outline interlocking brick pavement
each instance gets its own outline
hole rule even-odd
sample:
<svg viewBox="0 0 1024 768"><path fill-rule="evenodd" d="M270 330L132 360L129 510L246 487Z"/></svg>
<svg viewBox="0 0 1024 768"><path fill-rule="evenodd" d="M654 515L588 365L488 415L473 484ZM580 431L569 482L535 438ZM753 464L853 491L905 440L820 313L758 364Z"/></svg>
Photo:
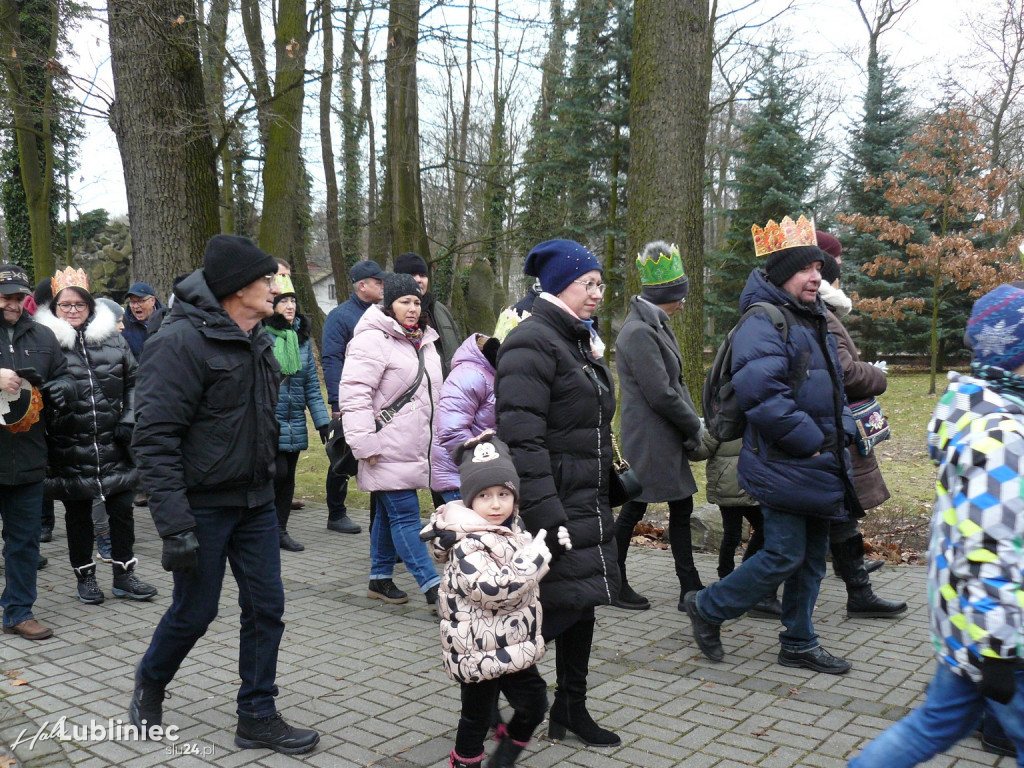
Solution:
<svg viewBox="0 0 1024 768"><path fill-rule="evenodd" d="M529 767L582 766L589 768L731 768L738 766L843 768L851 754L920 700L935 665L928 639L924 567L886 567L871 578L881 595L908 600L910 611L899 620L846 620L843 583L830 575L824 580L814 619L825 648L854 662L850 675L835 677L776 665L778 626L746 617L723 626L724 663L709 663L695 648L688 618L677 610L678 594L670 551L632 548L629 559L631 584L653 602L652 610L637 612L600 608L591 665L589 706L598 721L622 735L622 747L606 750L585 747L571 736L558 745L544 739L545 724L518 764ZM408 571L398 565L395 581L412 596L409 605L392 606L365 597L369 567L366 513L351 513L364 530L359 536L326 532L326 508L310 503L291 517L290 532L307 547L303 553L282 552L287 624L278 667L279 709L291 723L318 728L323 738L314 752L297 758L234 747L238 620L237 591L230 574L225 582L220 614L170 685L164 720L181 728L174 750L156 742L39 740L17 746L15 756L27 766L73 765L81 768L170 766L269 767L446 766L459 711L459 689L443 674L437 628ZM65 717L68 727L126 719L134 668L170 598L171 580L159 567L159 542L147 510L136 509L140 577L161 589L153 603L133 603L110 596L110 566L99 565L99 579L109 598L99 607L78 603L62 525L43 549L51 563L40 575L36 617L56 630L54 639L33 643L10 635L0 639L0 745L11 745L24 730L27 739ZM977 739L972 738L926 764L930 768L973 768L1014 765L983 752ZM699 554L696 559L705 582L714 580L716 558ZM544 679L554 682L554 653L539 663Z"/></svg>

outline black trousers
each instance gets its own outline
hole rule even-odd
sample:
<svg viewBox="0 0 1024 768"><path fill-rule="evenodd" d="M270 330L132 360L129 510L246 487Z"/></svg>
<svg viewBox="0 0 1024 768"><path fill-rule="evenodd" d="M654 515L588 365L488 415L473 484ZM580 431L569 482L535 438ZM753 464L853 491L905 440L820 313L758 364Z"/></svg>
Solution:
<svg viewBox="0 0 1024 768"><path fill-rule="evenodd" d="M682 499L669 501L669 539L677 576L682 592L701 589L703 585L693 560L690 521L693 510L693 496ZM623 505L616 521L616 536L620 571L625 579L625 561L633 530L643 517L647 508L647 503L632 501Z"/></svg>
<svg viewBox="0 0 1024 768"><path fill-rule="evenodd" d="M276 460L274 486L275 494L275 504L279 527L282 531L287 529L295 487L295 476L299 452L277 452Z"/></svg>
<svg viewBox="0 0 1024 768"><path fill-rule="evenodd" d="M69 557L72 567L80 567L93 563L94 531L92 517L93 499L65 501L65 517L68 540ZM109 517L112 559L117 562L126 563L133 558L134 536L133 491L126 491L106 497L106 506Z"/></svg>
<svg viewBox="0 0 1024 768"><path fill-rule="evenodd" d="M723 535L719 551L718 574L719 578L723 578L734 570L734 559L735 551L742 541L742 526L744 518L750 523L752 531L748 545L742 559L744 562L764 546L763 519L759 506L719 506L723 522Z"/></svg>
<svg viewBox="0 0 1024 768"><path fill-rule="evenodd" d="M527 669L482 682L461 684L462 711L456 735L455 752L462 758L474 758L484 753L484 741L492 722L492 718L499 694L503 694L515 713L507 725L508 734L514 741L525 742L530 740L535 729L543 721L547 711L546 684L535 665Z"/></svg>
<svg viewBox="0 0 1024 768"><path fill-rule="evenodd" d="M328 520L338 520L347 515L346 501L349 477L336 474L328 470L326 478L326 501L328 508Z"/></svg>

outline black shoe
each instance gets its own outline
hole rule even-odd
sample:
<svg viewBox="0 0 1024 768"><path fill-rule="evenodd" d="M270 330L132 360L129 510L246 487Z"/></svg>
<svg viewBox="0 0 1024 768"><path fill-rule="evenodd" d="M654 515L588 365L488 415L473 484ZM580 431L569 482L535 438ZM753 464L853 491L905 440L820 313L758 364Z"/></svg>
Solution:
<svg viewBox="0 0 1024 768"><path fill-rule="evenodd" d="M293 552L305 551L305 547L301 544L293 539L286 530L281 529L279 532L279 543L280 549Z"/></svg>
<svg viewBox="0 0 1024 768"><path fill-rule="evenodd" d="M424 593L427 605L429 610L432 615L437 615L438 611L437 607L438 597L438 586L435 585L430 588Z"/></svg>
<svg viewBox="0 0 1024 768"><path fill-rule="evenodd" d="M999 738L988 736L982 731L980 735L983 750L987 753L1010 757L1016 757L1017 753L1015 745L1013 741L1007 737Z"/></svg>
<svg viewBox="0 0 1024 768"><path fill-rule="evenodd" d="M798 668L806 668L818 672L838 675L847 673L851 668L851 664L845 660L834 656L819 646L813 649L802 652L788 651L784 649L779 651L778 662L784 666Z"/></svg>
<svg viewBox="0 0 1024 768"><path fill-rule="evenodd" d="M96 580L95 575L95 563L90 564L80 567L74 569L78 583L77 588L78 596L80 601L87 604L100 604L104 601L105 597Z"/></svg>
<svg viewBox="0 0 1024 768"><path fill-rule="evenodd" d="M848 587L847 617L852 618L895 618L907 611L907 603L900 601L889 601L874 594L872 588L868 586L859 588Z"/></svg>
<svg viewBox="0 0 1024 768"><path fill-rule="evenodd" d="M41 570L45 568L48 564L48 558L42 555L39 555L37 563L37 570Z"/></svg>
<svg viewBox="0 0 1024 768"><path fill-rule="evenodd" d="M612 603L615 607L630 610L648 610L651 606L649 600L645 597L635 592L625 579L622 579L620 589L618 595Z"/></svg>
<svg viewBox="0 0 1024 768"><path fill-rule="evenodd" d="M266 718L254 718L239 714L235 738L235 745L241 748L267 748L283 754L301 754L312 750L321 739L316 730L296 728L287 724L279 713Z"/></svg>
<svg viewBox="0 0 1024 768"><path fill-rule="evenodd" d="M761 599L760 601L747 610L747 616L754 618L773 620L777 621L781 619L782 611L781 603L774 594Z"/></svg>
<svg viewBox="0 0 1024 768"><path fill-rule="evenodd" d="M41 543L47 543L52 541L53 535L53 531L52 527L44 527L41 529L40 540Z"/></svg>
<svg viewBox="0 0 1024 768"><path fill-rule="evenodd" d="M367 597L378 599L391 604L403 604L408 602L408 594L397 588L392 579L378 579L369 581L367 593Z"/></svg>
<svg viewBox="0 0 1024 768"><path fill-rule="evenodd" d="M167 695L164 686L151 683L147 683L142 680L139 667L136 667L134 689L129 709L130 722L140 729L145 725L149 727L162 725L162 702Z"/></svg>
<svg viewBox="0 0 1024 768"><path fill-rule="evenodd" d="M329 519L327 523L327 529L336 532L348 534L357 534L361 532L361 527L353 522L347 515L334 519Z"/></svg>
<svg viewBox="0 0 1024 768"><path fill-rule="evenodd" d="M697 590L686 593L684 600L684 608L691 621L693 634L696 642L702 653L709 659L716 662L721 661L724 657L724 651L720 639L720 626L704 620L698 613L696 604Z"/></svg>

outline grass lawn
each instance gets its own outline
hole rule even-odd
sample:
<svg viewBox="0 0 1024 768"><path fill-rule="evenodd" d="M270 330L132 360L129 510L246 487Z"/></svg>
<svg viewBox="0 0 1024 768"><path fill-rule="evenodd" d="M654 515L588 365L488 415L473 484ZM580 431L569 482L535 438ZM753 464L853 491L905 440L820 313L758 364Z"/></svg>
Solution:
<svg viewBox="0 0 1024 768"><path fill-rule="evenodd" d="M935 471L927 456L926 427L938 396L927 394L928 374L890 369L888 391L879 399L892 428L892 439L875 448L884 477L892 496L885 504L869 512L862 525L866 537L891 560L919 560L914 554L926 549L935 476ZM325 454L311 422L309 422L310 449L300 454L296 476L296 497L322 503L325 496L324 479L329 466ZM350 483L347 504L355 508L368 508L368 495L357 490L354 478ZM704 463L692 464L699 490L694 500L698 504L705 503L704 486ZM431 509L429 493L421 491L421 508ZM939 382L940 394L944 389L944 377ZM660 505L651 505L656 512Z"/></svg>

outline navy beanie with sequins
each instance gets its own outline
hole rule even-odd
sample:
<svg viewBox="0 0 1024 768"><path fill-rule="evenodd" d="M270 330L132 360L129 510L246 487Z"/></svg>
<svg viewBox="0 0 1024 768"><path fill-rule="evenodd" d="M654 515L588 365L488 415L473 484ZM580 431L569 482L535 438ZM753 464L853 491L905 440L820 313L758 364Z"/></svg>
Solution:
<svg viewBox="0 0 1024 768"><path fill-rule="evenodd" d="M596 257L587 249L575 241L564 239L552 239L536 245L528 255L523 269L526 275L539 278L543 291L555 295L564 291L575 279L593 270L597 270L603 273L603 267Z"/></svg>
<svg viewBox="0 0 1024 768"><path fill-rule="evenodd" d="M1005 284L994 289L977 300L972 309L964 339L973 350L974 360L980 364L994 366L1011 372L1024 364L1024 290Z"/></svg>

